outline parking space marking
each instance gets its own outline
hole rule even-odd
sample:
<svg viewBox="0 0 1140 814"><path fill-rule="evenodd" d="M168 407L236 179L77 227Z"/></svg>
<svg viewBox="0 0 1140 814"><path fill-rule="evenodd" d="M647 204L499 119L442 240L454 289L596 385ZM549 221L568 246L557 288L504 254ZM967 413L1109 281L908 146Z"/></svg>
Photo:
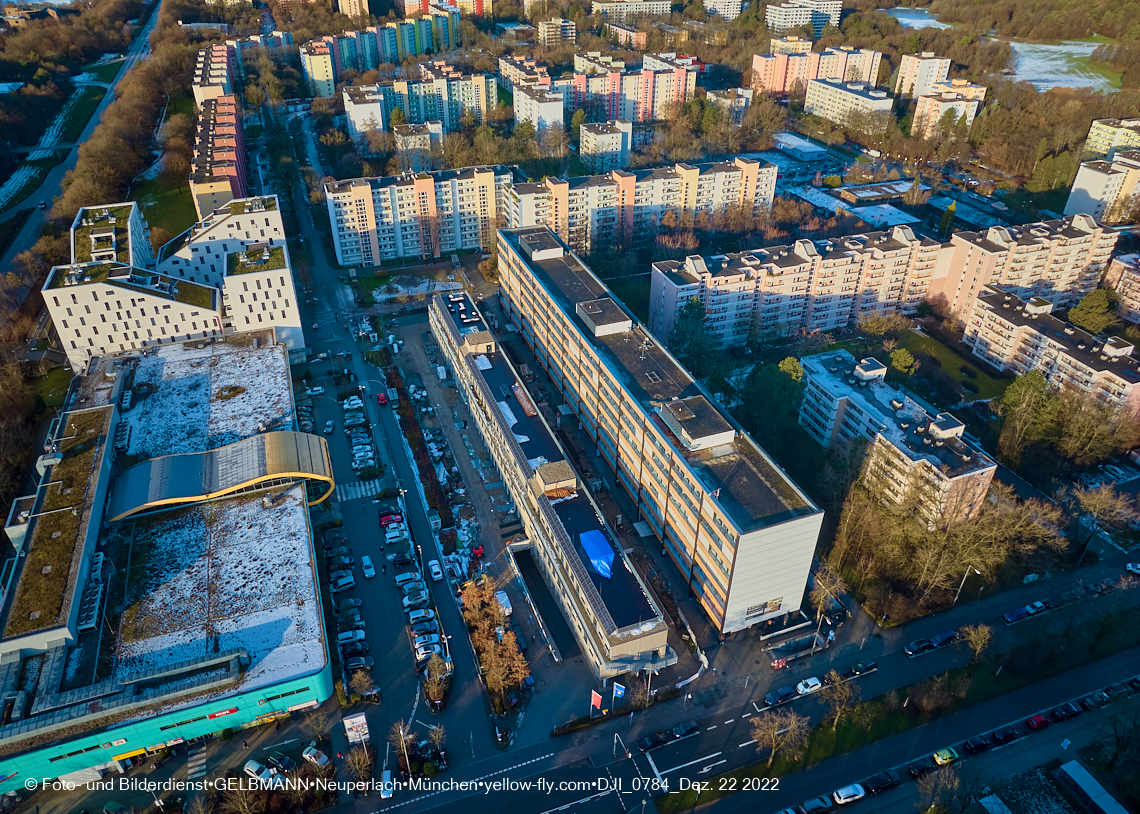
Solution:
<svg viewBox="0 0 1140 814"><path fill-rule="evenodd" d="M741 717L743 718L747 718L751 716L753 714L750 712L744 712L746 713L742 713Z"/></svg>
<svg viewBox="0 0 1140 814"><path fill-rule="evenodd" d="M662 775L658 770L650 754L645 753L645 757L646 757L657 781L659 785L662 780Z"/></svg>
<svg viewBox="0 0 1140 814"><path fill-rule="evenodd" d="M709 772L715 767L722 764L726 763L727 759L726 758L704 767L697 773L702 774Z"/></svg>

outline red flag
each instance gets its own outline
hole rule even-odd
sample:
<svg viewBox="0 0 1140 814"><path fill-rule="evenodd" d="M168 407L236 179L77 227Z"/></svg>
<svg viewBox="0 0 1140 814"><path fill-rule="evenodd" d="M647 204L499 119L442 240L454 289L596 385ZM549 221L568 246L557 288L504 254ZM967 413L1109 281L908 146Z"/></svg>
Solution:
<svg viewBox="0 0 1140 814"><path fill-rule="evenodd" d="M591 706L596 708L601 709L602 697L600 694L595 691L591 691Z"/></svg>

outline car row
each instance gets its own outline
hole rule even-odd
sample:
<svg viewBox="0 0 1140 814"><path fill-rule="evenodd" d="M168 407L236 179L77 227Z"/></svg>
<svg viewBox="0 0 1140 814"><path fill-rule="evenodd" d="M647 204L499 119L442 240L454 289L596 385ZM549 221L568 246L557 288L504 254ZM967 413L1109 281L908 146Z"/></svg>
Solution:
<svg viewBox="0 0 1140 814"><path fill-rule="evenodd" d="M909 643L904 647L904 651L908 657L914 657L940 648L953 643L958 640L958 633L955 631L947 631L936 635L926 639L920 639Z"/></svg>
<svg viewBox="0 0 1140 814"><path fill-rule="evenodd" d="M699 733L700 727L696 722L688 722L638 739L634 744L638 750L644 753L671 742L677 741L691 737Z"/></svg>
<svg viewBox="0 0 1140 814"><path fill-rule="evenodd" d="M826 675L823 679L816 677L810 677L798 682L795 687L787 686L774 689L765 694L764 699L766 706L771 707L778 706L799 697L817 692L831 682ZM865 660L855 664L840 673L841 679L848 680L874 672L878 669L877 661Z"/></svg>

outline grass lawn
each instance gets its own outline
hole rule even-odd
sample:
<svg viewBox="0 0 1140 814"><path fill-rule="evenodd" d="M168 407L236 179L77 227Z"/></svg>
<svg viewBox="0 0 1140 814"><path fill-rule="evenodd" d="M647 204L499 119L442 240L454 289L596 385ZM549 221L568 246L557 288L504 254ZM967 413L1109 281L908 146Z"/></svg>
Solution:
<svg viewBox="0 0 1140 814"><path fill-rule="evenodd" d="M67 154L68 150L57 150L45 158L25 161L24 164L36 167L40 170L25 183L17 193L0 211L7 211L19 205L35 190L39 187L48 170L62 162Z"/></svg>
<svg viewBox="0 0 1140 814"><path fill-rule="evenodd" d="M100 65L96 67L90 67L82 69L84 73L91 74L97 82L109 83L113 82L122 66L122 60L116 60L116 61Z"/></svg>
<svg viewBox="0 0 1140 814"><path fill-rule="evenodd" d="M8 219L0 222L0 255L5 254L8 250L15 239L19 231L24 225L31 215L33 210L27 209L20 212Z"/></svg>
<svg viewBox="0 0 1140 814"><path fill-rule="evenodd" d="M69 110L60 138L61 142L69 143L77 141L103 98L107 90L100 86L89 86L84 89L80 98Z"/></svg>
<svg viewBox="0 0 1140 814"><path fill-rule="evenodd" d="M969 399L986 399L1001 396L1009 384L1008 380L995 378L987 373L969 356L928 335L921 335L909 330L899 338L901 345L913 353L922 352L938 360L943 368L958 385L963 397ZM964 381L969 381L978 387L978 392L974 394L961 389L960 384ZM975 372L975 377L966 376L961 369L963 365Z"/></svg>
<svg viewBox="0 0 1140 814"><path fill-rule="evenodd" d="M70 368L56 367L51 370L44 376L30 380L32 395L41 397L49 409L54 409L62 406L74 373Z"/></svg>
<svg viewBox="0 0 1140 814"><path fill-rule="evenodd" d="M498 90L498 104L501 106L513 106L513 93L499 85Z"/></svg>
<svg viewBox="0 0 1140 814"><path fill-rule="evenodd" d="M150 227L162 227L172 236L179 235L197 221L197 217L192 196L185 182L180 190L177 186L168 186L159 179L140 179L131 189L128 200L137 201L143 210L143 215Z"/></svg>
<svg viewBox="0 0 1140 814"><path fill-rule="evenodd" d="M1091 57L1078 57L1073 60L1074 65L1105 77L1110 83L1113 89L1118 89L1122 87L1122 73L1114 70L1103 63L1091 59Z"/></svg>

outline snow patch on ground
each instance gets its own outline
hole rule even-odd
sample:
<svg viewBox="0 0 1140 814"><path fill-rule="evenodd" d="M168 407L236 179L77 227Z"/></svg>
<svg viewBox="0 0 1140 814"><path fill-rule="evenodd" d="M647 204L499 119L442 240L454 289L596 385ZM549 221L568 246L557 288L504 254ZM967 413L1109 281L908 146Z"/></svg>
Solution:
<svg viewBox="0 0 1140 814"><path fill-rule="evenodd" d="M230 343L213 343L199 349L192 344L162 346L141 359L135 373L136 402L124 416L131 426L131 439L128 454L148 458L171 454L200 452L218 448L256 434L260 424L270 426L292 418L291 389L286 351L282 345L258 348ZM243 386L246 391L228 399L218 399L219 390L232 386ZM144 396L139 390L154 390Z"/></svg>
<svg viewBox="0 0 1140 814"><path fill-rule="evenodd" d="M378 303L397 298L423 295L427 296L433 294L464 290L461 282L439 282L418 276L404 275L395 277L385 286L376 288L373 293L374 298Z"/></svg>
<svg viewBox="0 0 1140 814"><path fill-rule="evenodd" d="M89 638L84 638L82 643L73 648L69 654L65 667L65 681L70 682L74 681L79 669L83 665L86 654L86 648Z"/></svg>
<svg viewBox="0 0 1140 814"><path fill-rule="evenodd" d="M1005 802L1015 814L1075 814L1075 810L1064 798L1055 785L1047 770L1039 767L1010 778L1000 784L996 791L1001 800Z"/></svg>
<svg viewBox="0 0 1140 814"><path fill-rule="evenodd" d="M242 691L312 673L325 665L324 638L309 539L304 488L299 485L279 494L275 506L263 507L261 495L232 499L164 514L137 532L134 545L140 556L128 577L127 606L121 626L117 673L119 677L244 646L252 661L242 680Z"/></svg>

